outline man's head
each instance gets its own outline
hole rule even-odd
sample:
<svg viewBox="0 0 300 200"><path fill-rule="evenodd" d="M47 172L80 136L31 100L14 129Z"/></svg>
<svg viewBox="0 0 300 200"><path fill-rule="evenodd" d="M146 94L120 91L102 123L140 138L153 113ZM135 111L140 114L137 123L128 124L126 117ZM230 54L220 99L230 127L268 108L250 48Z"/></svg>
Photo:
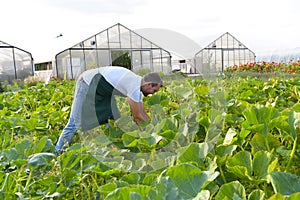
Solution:
<svg viewBox="0 0 300 200"><path fill-rule="evenodd" d="M156 92L163 86L163 82L161 78L158 73L152 72L154 73L149 73L142 77L141 91L143 92L144 96L146 96L150 94L154 94Z"/></svg>

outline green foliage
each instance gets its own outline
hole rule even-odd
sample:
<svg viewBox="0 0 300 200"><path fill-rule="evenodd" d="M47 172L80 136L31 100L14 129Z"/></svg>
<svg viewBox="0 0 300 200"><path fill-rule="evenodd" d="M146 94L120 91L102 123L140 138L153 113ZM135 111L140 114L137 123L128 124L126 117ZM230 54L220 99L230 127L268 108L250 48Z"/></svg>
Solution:
<svg viewBox="0 0 300 200"><path fill-rule="evenodd" d="M141 76L147 75L146 74L151 72L152 71L148 68L142 68L138 70L137 74Z"/></svg>
<svg viewBox="0 0 300 200"><path fill-rule="evenodd" d="M290 195L296 193L300 191L300 177L293 174L282 172L272 172L270 175L271 182L274 189L276 193L279 193L283 195Z"/></svg>
<svg viewBox="0 0 300 200"><path fill-rule="evenodd" d="M4 83L0 80L0 93L4 92L5 91L4 87Z"/></svg>
<svg viewBox="0 0 300 200"><path fill-rule="evenodd" d="M298 199L300 191L299 171L300 153L299 144L300 122L300 79L282 79L274 78L263 80L253 77L218 77L213 80L206 80L173 75L165 77L165 87L153 95L144 98L145 108L151 119L147 122L137 124L133 122L128 106L121 97L117 99L122 117L115 121L109 121L110 129L103 125L86 132L78 131L67 151L60 155L55 155L54 146L62 130L68 119L74 91L74 81L51 81L47 84L41 83L8 86L4 92L0 94L0 135L1 141L0 150L0 199L155 199L245 199L249 200L260 199Z"/></svg>
<svg viewBox="0 0 300 200"><path fill-rule="evenodd" d="M129 54L129 51L114 50L113 52L112 50L112 66L121 66L131 70L132 66L131 62L131 58Z"/></svg>

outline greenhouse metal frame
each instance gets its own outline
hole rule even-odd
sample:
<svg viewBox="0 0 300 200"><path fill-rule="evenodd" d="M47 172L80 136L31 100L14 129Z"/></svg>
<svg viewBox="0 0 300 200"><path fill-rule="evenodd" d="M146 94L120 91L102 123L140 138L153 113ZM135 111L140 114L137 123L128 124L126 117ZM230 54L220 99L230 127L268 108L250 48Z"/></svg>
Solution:
<svg viewBox="0 0 300 200"><path fill-rule="evenodd" d="M221 36L208 45L206 48L204 48L195 54L194 61L194 68L192 73L216 73L225 72L226 68L231 66L245 64L255 62L255 53L250 50L243 44L229 33L227 32Z"/></svg>
<svg viewBox="0 0 300 200"><path fill-rule="evenodd" d="M6 81L10 83L14 80L23 80L29 76L33 76L34 74L34 69L33 58L31 54L31 53L19 48L6 43L2 41L0 41L0 80L2 81Z"/></svg>
<svg viewBox="0 0 300 200"><path fill-rule="evenodd" d="M75 79L84 71L95 68L106 66L123 66L135 72L139 72L139 70L144 69L154 72L170 73L172 71L171 64L171 53L160 47L138 34L124 26L118 23L87 39L75 45L74 46L59 53L55 56L56 64L56 74L58 78L65 79Z"/></svg>

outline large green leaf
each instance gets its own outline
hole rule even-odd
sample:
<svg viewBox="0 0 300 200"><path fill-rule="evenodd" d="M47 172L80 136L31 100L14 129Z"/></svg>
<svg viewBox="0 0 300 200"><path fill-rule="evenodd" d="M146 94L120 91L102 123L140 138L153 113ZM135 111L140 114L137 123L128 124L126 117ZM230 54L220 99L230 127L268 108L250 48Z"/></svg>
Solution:
<svg viewBox="0 0 300 200"><path fill-rule="evenodd" d="M123 200L138 199L146 199L150 192L154 190L153 188L149 186L139 185L131 185L133 186L121 187L116 189L112 192L107 195L105 199L106 200L125 199Z"/></svg>
<svg viewBox="0 0 300 200"><path fill-rule="evenodd" d="M246 194L245 189L243 185L237 181L232 181L234 182L227 183L221 186L221 187L215 198L217 200L246 200Z"/></svg>
<svg viewBox="0 0 300 200"><path fill-rule="evenodd" d="M290 195L294 193L300 192L300 177L294 174L282 172L272 172L270 175L270 179L275 193L280 193L284 195Z"/></svg>
<svg viewBox="0 0 300 200"><path fill-rule="evenodd" d="M289 196L287 200L299 200L300 198L300 192L296 192L298 193L295 193Z"/></svg>
<svg viewBox="0 0 300 200"><path fill-rule="evenodd" d="M219 138L222 133L222 130L217 127L219 126L211 125L210 126L207 131L206 135L205 142L214 144L217 143Z"/></svg>
<svg viewBox="0 0 300 200"><path fill-rule="evenodd" d="M122 135L122 140L125 147L136 147L140 149L146 150L150 150L155 148L157 142L159 142L156 140L160 138L156 138L148 133L135 130L137 131L127 132Z"/></svg>
<svg viewBox="0 0 300 200"><path fill-rule="evenodd" d="M289 112L288 115L288 123L290 128L290 132L293 138L295 139L296 137L296 128L299 128L300 124L300 113L298 112Z"/></svg>
<svg viewBox="0 0 300 200"><path fill-rule="evenodd" d="M20 141L15 145L15 148L17 152L20 157L22 156L24 158L28 156L32 150L30 147L31 147L31 143L29 139L25 139Z"/></svg>
<svg viewBox="0 0 300 200"><path fill-rule="evenodd" d="M46 136L43 137L39 140L33 143L33 149L35 153L38 153L50 151L54 149L54 147L51 140Z"/></svg>
<svg viewBox="0 0 300 200"><path fill-rule="evenodd" d="M178 200L183 199L179 196L179 192L178 189L175 185L173 181L170 177L160 177L156 185L155 184L156 189L155 192L151 191L150 190L149 199L154 200L159 200L163 199L168 200L174 200L174 199Z"/></svg>
<svg viewBox="0 0 300 200"><path fill-rule="evenodd" d="M151 122L155 125L159 123L166 118L166 116L165 111L163 106L159 104L155 104L151 106L149 112L150 110L151 116L150 115L151 119Z"/></svg>
<svg viewBox="0 0 300 200"><path fill-rule="evenodd" d="M211 151L212 147L209 143L193 143L185 147L184 147L178 150L178 163L190 162L194 162L198 164L198 165L202 165L208 153Z"/></svg>
<svg viewBox="0 0 300 200"><path fill-rule="evenodd" d="M117 188L117 184L115 183L108 183L104 185L101 185L98 189L98 190L103 197L108 195L108 194L112 192Z"/></svg>
<svg viewBox="0 0 300 200"><path fill-rule="evenodd" d="M218 146L217 146L216 150L216 154L221 157L229 156L233 154L233 153L237 148L237 146L235 145L220 145Z"/></svg>
<svg viewBox="0 0 300 200"><path fill-rule="evenodd" d="M155 127L155 128L157 132L161 132L170 130L175 132L177 131L177 127L174 121L170 118L165 118L161 120Z"/></svg>
<svg viewBox="0 0 300 200"><path fill-rule="evenodd" d="M160 93L156 93L154 94L148 97L150 98L147 99L147 103L150 105L161 104L162 101L170 99L168 97Z"/></svg>
<svg viewBox="0 0 300 200"><path fill-rule="evenodd" d="M127 132L138 130L139 130L139 128L137 124L133 121L132 117L128 116L121 116L120 118L115 121L115 125L122 130L122 131Z"/></svg>
<svg viewBox="0 0 300 200"><path fill-rule="evenodd" d="M98 162L98 161L94 156L87 152L86 151L86 150L82 148L83 149L73 149L75 150L70 149L70 150L63 153L60 158L61 165L62 170L69 169L75 170L79 173L88 169L91 167L95 166Z"/></svg>
<svg viewBox="0 0 300 200"><path fill-rule="evenodd" d="M242 123L243 127L249 130L254 131L261 133L265 135L274 127L270 126L272 125L271 120L275 119L279 116L279 112L274 107L270 107L262 106L256 105L258 106L253 106L249 107L244 111L243 115L245 116L246 120L246 121Z"/></svg>
<svg viewBox="0 0 300 200"><path fill-rule="evenodd" d="M267 199L270 200L299 200L300 198L300 192L296 193L295 193L287 197L279 193L277 193L273 195L269 198Z"/></svg>
<svg viewBox="0 0 300 200"><path fill-rule="evenodd" d="M120 179L123 181L125 181L129 183L130 184L138 184L140 182L141 178L141 176L137 173L132 173L125 175Z"/></svg>
<svg viewBox="0 0 300 200"><path fill-rule="evenodd" d="M258 189L253 191L249 194L248 200L265 200L265 193L261 190Z"/></svg>
<svg viewBox="0 0 300 200"><path fill-rule="evenodd" d="M199 95L201 96L202 94L203 96L208 94L209 90L209 88L207 86L203 85L202 86L198 86L194 87L194 92Z"/></svg>
<svg viewBox="0 0 300 200"><path fill-rule="evenodd" d="M226 164L229 170L233 173L239 177L244 178L250 180L252 180L252 177L251 177L253 169L251 155L251 153L247 151L240 151L232 157L228 159L228 160Z"/></svg>
<svg viewBox="0 0 300 200"><path fill-rule="evenodd" d="M274 161L274 157L271 153L264 151L260 151L256 153L255 154L253 160L253 170L254 174L258 179L262 179L267 180L267 175L271 172L268 170L272 170L270 167L271 163Z"/></svg>
<svg viewBox="0 0 300 200"><path fill-rule="evenodd" d="M237 133L234 129L230 128L227 132L224 139L223 144L224 145L229 145L233 143L233 142L237 140L237 138L233 138L237 135Z"/></svg>
<svg viewBox="0 0 300 200"><path fill-rule="evenodd" d="M136 131L128 132L124 133L122 136L122 140L125 147L136 147L138 143L139 135L139 131L135 130Z"/></svg>
<svg viewBox="0 0 300 200"><path fill-rule="evenodd" d="M191 94L192 96L193 92L191 89L187 89L186 87L178 86L179 87L175 87L173 90L173 92L175 92L174 96L175 96L179 99L187 99Z"/></svg>
<svg viewBox="0 0 300 200"><path fill-rule="evenodd" d="M34 154L28 157L28 165L32 167L42 166L47 165L50 161L56 157L54 154L50 153L36 153L38 154Z"/></svg>
<svg viewBox="0 0 300 200"><path fill-rule="evenodd" d="M210 196L210 191L208 190L202 190L197 194L198 195L191 200L209 200Z"/></svg>
<svg viewBox="0 0 300 200"><path fill-rule="evenodd" d="M165 176L169 176L173 181L175 185L178 189L179 191L179 195L184 199L188 199L196 197L200 190L204 188L209 182L214 180L218 175L218 173L216 172L201 171L200 169L190 164L183 163L185 164L181 164L170 167L166 170Z"/></svg>
<svg viewBox="0 0 300 200"><path fill-rule="evenodd" d="M260 133L258 133L254 135L251 140L250 143L253 148L253 150L258 151L262 150L265 151L272 151L270 150L275 149L280 146L280 141L275 136L275 135L268 133L270 134L264 135Z"/></svg>
<svg viewBox="0 0 300 200"><path fill-rule="evenodd" d="M279 193L277 193L273 195L267 200L286 200L286 198L282 195Z"/></svg>

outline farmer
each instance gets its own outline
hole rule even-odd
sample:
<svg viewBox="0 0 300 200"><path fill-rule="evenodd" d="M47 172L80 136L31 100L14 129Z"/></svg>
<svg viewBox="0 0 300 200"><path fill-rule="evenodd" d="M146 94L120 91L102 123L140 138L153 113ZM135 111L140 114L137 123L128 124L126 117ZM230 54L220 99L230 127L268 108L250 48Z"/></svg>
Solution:
<svg viewBox="0 0 300 200"><path fill-rule="evenodd" d="M114 95L118 95L127 97L127 101L130 107L133 118L136 123L149 120L149 118L145 111L142 97L151 94L153 94L159 90L162 85L161 77L156 73L150 73L142 77L123 67L113 66L106 67L102 67L85 71L79 77L76 83L75 95L73 101L70 117L59 138L55 148L57 153L61 153L65 149L67 144L70 144L75 133L80 127L83 131L92 129L101 124L107 123L109 119L116 119L120 117L120 115Z"/></svg>

